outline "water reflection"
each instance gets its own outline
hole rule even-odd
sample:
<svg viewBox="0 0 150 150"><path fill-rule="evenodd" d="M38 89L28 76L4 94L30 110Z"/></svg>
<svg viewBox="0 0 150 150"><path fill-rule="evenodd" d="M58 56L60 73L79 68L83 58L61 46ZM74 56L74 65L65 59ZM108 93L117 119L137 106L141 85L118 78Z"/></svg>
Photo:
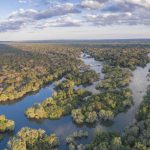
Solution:
<svg viewBox="0 0 150 150"><path fill-rule="evenodd" d="M98 73L100 75L99 78L99 80L88 86L83 86L81 85L77 87L80 88L84 88L86 90L90 91L94 94L96 94L100 92L100 91L95 89L96 85L103 79L104 79L104 74L102 73L103 63L99 61L96 61L94 58L90 57L90 55L82 53L81 56L82 61L87 65L91 68L89 69L95 70L97 74Z"/></svg>

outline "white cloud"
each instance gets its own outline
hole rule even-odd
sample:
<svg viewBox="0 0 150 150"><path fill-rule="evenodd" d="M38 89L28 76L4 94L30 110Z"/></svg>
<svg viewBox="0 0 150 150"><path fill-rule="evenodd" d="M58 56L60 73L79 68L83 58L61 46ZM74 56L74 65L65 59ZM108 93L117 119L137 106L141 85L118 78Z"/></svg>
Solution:
<svg viewBox="0 0 150 150"><path fill-rule="evenodd" d="M150 0L125 0L128 2L142 6L149 8L150 8Z"/></svg>
<svg viewBox="0 0 150 150"><path fill-rule="evenodd" d="M54 27L69 27L67 26L72 27L76 27L81 26L81 21L77 19L74 19L70 16L61 16L63 17L59 17L59 18L47 21L46 22L39 25L38 28L42 28L43 30L43 28Z"/></svg>
<svg viewBox="0 0 150 150"><path fill-rule="evenodd" d="M26 9L24 9L22 8L18 10L11 13L8 18L5 19L8 21L0 21L0 32L4 32L12 30L19 30L22 26L22 25L26 23L27 26L38 27L38 25L40 21L43 23L43 19L45 21L48 20L53 17L58 17L57 19L49 21L50 26L80 26L80 24L78 20L70 18L71 17L60 17L69 14L80 13L80 9L79 11L72 3L65 3L61 5L59 4L58 3L55 7L51 7L45 10ZM44 22L44 24L48 24L46 21L46 23ZM12 20L14 21L9 21Z"/></svg>
<svg viewBox="0 0 150 150"><path fill-rule="evenodd" d="M65 15L71 13L80 13L80 10L75 7L72 3L65 3L63 4L59 5L61 4L54 6L56 7L50 7L49 9L43 10L25 9L27 10L22 9L18 9L20 10L14 12L11 14L10 14L9 18L26 18L28 21L29 19L38 20L45 19L57 16L60 16Z"/></svg>
<svg viewBox="0 0 150 150"><path fill-rule="evenodd" d="M103 5L104 4L96 0L84 0L81 2L81 6L84 8L97 9L102 7Z"/></svg>
<svg viewBox="0 0 150 150"><path fill-rule="evenodd" d="M20 20L16 20L11 19L7 20L0 21L0 32L5 32L13 30L19 30L24 24L25 26L25 22Z"/></svg>
<svg viewBox="0 0 150 150"><path fill-rule="evenodd" d="M27 1L25 0L18 0L19 3L27 3Z"/></svg>
<svg viewBox="0 0 150 150"><path fill-rule="evenodd" d="M54 6L50 4L53 1L45 0L46 1L38 0L18 0L18 2L22 3L39 1L39 3L43 2L50 2L49 5L43 9L38 9L35 7L31 9L26 9L22 8L15 11L10 14L8 18L5 18L5 21L0 21L0 32L4 32L12 30L19 30L26 24L27 27L31 27L35 29L40 28L40 29L54 27L70 27L93 26L101 26L124 25L146 25L146 26L150 25L150 10L147 8L150 7L150 0L81 0L80 2L76 3L72 3L68 0L63 0L61 4L60 1L56 0L57 2Z"/></svg>
<svg viewBox="0 0 150 150"><path fill-rule="evenodd" d="M119 13L117 12L111 13L113 12L109 12L102 14L89 14L85 16L87 23L90 23L91 25L98 26L102 26L119 25L140 25L138 24L145 25L150 25L150 21L149 16L150 18L150 13L148 14L143 13L145 12L138 13L138 11L134 12L123 12Z"/></svg>
<svg viewBox="0 0 150 150"><path fill-rule="evenodd" d="M150 0L114 0L114 2L128 3L134 4L137 5L142 6L146 8L150 8Z"/></svg>

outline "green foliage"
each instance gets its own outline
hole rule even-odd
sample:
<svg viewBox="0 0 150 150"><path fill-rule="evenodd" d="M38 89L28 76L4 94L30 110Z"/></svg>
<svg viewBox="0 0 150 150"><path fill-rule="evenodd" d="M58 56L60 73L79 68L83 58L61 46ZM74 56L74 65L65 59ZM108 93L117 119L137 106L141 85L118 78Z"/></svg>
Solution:
<svg viewBox="0 0 150 150"><path fill-rule="evenodd" d="M149 104L150 98L150 87L149 85L147 89L147 93L144 97L144 100L140 107L138 112L137 115L137 122L125 129L125 130L122 135L119 136L119 135L116 136L115 134L104 132L98 132L95 137L92 143L88 145L87 145L86 149L89 150L130 150L150 150L150 120L149 115L150 117L150 112L148 108L150 108L150 102Z"/></svg>
<svg viewBox="0 0 150 150"><path fill-rule="evenodd" d="M45 44L41 45L37 44L20 44L11 46L5 45L0 45L0 98L0 102L14 100L18 99L22 97L30 92L33 92L39 90L41 86L45 85L45 84L53 82L53 81L58 79L71 72L73 71L71 70L77 71L79 70L79 66L83 63L79 60L77 62L77 57L79 57L80 53L79 49L75 48L73 49L70 47L60 46Z"/></svg>
<svg viewBox="0 0 150 150"><path fill-rule="evenodd" d="M149 150L150 148L150 119L147 119L140 121L132 125L128 128L127 128L122 136L123 141L125 145L128 145L134 149L139 150Z"/></svg>
<svg viewBox="0 0 150 150"><path fill-rule="evenodd" d="M78 150L80 150L84 149L84 146L81 144L78 145L78 144L77 140L85 138L89 137L88 136L88 132L87 131L79 130L80 131L76 131L71 134L68 136L67 135L66 141L68 145L69 150L73 150L76 149L76 146Z"/></svg>
<svg viewBox="0 0 150 150"><path fill-rule="evenodd" d="M15 125L14 121L10 120L7 119L4 115L0 115L0 132L13 131L15 126Z"/></svg>
<svg viewBox="0 0 150 150"><path fill-rule="evenodd" d="M94 70L85 69L82 71L77 71L79 72L76 71L72 72L66 76L67 79L72 80L74 81L76 85L78 85L83 84L81 85L87 84L91 84L95 81L98 80L99 76Z"/></svg>
<svg viewBox="0 0 150 150"><path fill-rule="evenodd" d="M88 132L87 131L79 130L80 131L76 131L71 134L68 136L67 136L66 140L67 144L70 144L71 143L75 145L77 144L76 141L78 139L84 138L88 137Z"/></svg>
<svg viewBox="0 0 150 150"><path fill-rule="evenodd" d="M150 84L147 89L147 92L145 96L144 95L144 100L139 109L137 116L137 118L139 121L145 119L150 119Z"/></svg>
<svg viewBox="0 0 150 150"><path fill-rule="evenodd" d="M0 143L3 138L3 135L1 133L0 136Z"/></svg>
<svg viewBox="0 0 150 150"><path fill-rule="evenodd" d="M38 130L32 129L25 127L26 128L22 128L18 133L17 136L15 136L9 140L8 145L8 149L13 150L38 150L36 149L41 150L49 150L49 149L53 150L57 148L59 144L59 141L55 134L51 134L50 136L46 135L44 130L40 129Z"/></svg>
<svg viewBox="0 0 150 150"><path fill-rule="evenodd" d="M138 112L136 118L137 116L137 122L126 129L122 137L123 138L123 142L127 145L128 145L134 149L139 150L149 150L150 148L150 86L148 86L146 95L144 96L144 100L141 105Z"/></svg>
<svg viewBox="0 0 150 150"><path fill-rule="evenodd" d="M128 84L129 86L129 83L131 79L131 75L132 75L130 70L129 69L121 68L117 66L118 67L110 67L109 65L109 69L107 65L107 67L107 71L105 67L105 79L101 81L98 85L97 83L96 89L114 90L126 87Z"/></svg>
<svg viewBox="0 0 150 150"><path fill-rule="evenodd" d="M57 89L61 90L68 89L73 89L75 85L74 81L66 79L67 80L65 80L60 83L59 82L56 88Z"/></svg>
<svg viewBox="0 0 150 150"><path fill-rule="evenodd" d="M107 64L111 66L118 66L122 68L128 68L132 70L133 70L138 66L142 66L142 67L146 65L149 61L148 55L149 51L149 49L141 46L141 47L137 45L117 45L113 45L111 44L110 46L108 45L104 47L102 46L97 47L93 45L92 48L87 48L86 52L87 52L97 60L103 61Z"/></svg>
<svg viewBox="0 0 150 150"><path fill-rule="evenodd" d="M106 121L109 120L113 120L114 117L119 113L126 110L128 108L132 105L132 98L131 91L128 89L123 89L120 91L105 92L98 94L97 94L90 96L84 104L77 109L73 109L72 112L72 117L74 121L78 124L89 123L94 123L98 120Z"/></svg>
<svg viewBox="0 0 150 150"><path fill-rule="evenodd" d="M98 131L97 132L93 141L91 144L86 145L86 150L133 150L129 148L128 148L124 146L123 146L121 138L117 134L113 133Z"/></svg>
<svg viewBox="0 0 150 150"><path fill-rule="evenodd" d="M72 115L73 119L77 124L81 124L84 123L85 118L84 114L83 114L81 109L73 109L72 111Z"/></svg>
<svg viewBox="0 0 150 150"><path fill-rule="evenodd" d="M77 106L83 102L84 102L84 98L90 95L91 93L82 89L76 90L73 89L73 87L74 83L68 80L66 81L61 82L63 83L58 84L57 88L56 86L57 92L55 91L52 98L49 98L45 100L40 104L37 105L37 104L32 107L27 109L25 113L28 118L40 119L45 118L54 119L58 119L65 115L70 114L72 110L73 109L79 107Z"/></svg>
<svg viewBox="0 0 150 150"><path fill-rule="evenodd" d="M41 105L42 104L35 104L34 107L32 107L28 109L27 110L25 113L27 116L30 116L30 118L41 119L48 117L47 116L47 115L44 109Z"/></svg>
<svg viewBox="0 0 150 150"><path fill-rule="evenodd" d="M41 119L45 118L54 119L58 119L65 115L72 114L72 117L75 123L80 124L88 123L92 124L98 121L102 121L113 120L116 115L121 112L124 111L132 105L132 92L127 87L130 81L132 75L130 69L133 70L138 66L144 66L149 62L148 53L148 49L135 47L126 48L122 47L111 48L115 46L112 46L107 48L103 47L97 47L87 48L86 51L97 60L103 61L104 63L103 71L105 74L104 80L95 87L101 90L101 93L91 95L91 93L84 90L83 89L75 90L75 85L91 84L98 79L98 74L94 71L87 68L79 58L81 48L63 45L58 46L46 44L18 44L12 46L4 45L0 45L0 94L0 102L18 99L30 92L37 91L42 86L64 77L65 80L58 84L52 97L45 100L40 104L36 104L32 107L27 109L25 113L28 118ZM137 115L138 122L129 127L121 136L113 133L99 132L96 135L92 143L86 146L87 150L150 150L150 101L149 103L150 96L150 87ZM56 135L46 135L44 130L36 130L28 128L24 128L8 142L8 148L12 150L27 150L57 149L59 142ZM86 137L87 133L80 131L72 134L66 139L69 149L84 149L83 145L77 145L75 141L77 138ZM14 129L14 122L7 120L4 116L0 116L0 131L2 132Z"/></svg>

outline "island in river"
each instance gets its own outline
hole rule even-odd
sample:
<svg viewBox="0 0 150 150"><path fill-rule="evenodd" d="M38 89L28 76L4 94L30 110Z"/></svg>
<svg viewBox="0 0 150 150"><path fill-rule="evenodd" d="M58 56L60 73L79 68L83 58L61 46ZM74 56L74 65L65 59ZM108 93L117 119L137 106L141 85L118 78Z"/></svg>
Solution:
<svg viewBox="0 0 150 150"><path fill-rule="evenodd" d="M130 149L147 150L150 146L148 141L149 137L149 103L148 99L142 102L146 93L149 84L148 77L150 66L149 60L150 44L141 42L135 44L123 43L93 43L68 43L69 44L35 43L12 43L0 45L0 103L0 114L13 121L15 125L11 129L1 133L2 137L0 144L0 149L9 148L7 149L17 150L17 147L22 147L22 149L34 149L44 145L44 149L91 149L94 147L101 150L108 149ZM4 123L4 119L0 119L0 125L7 127ZM143 123L143 129L138 125ZM143 134L147 130L147 136ZM143 119L143 112L146 117ZM145 139L148 142L144 143ZM37 136L32 136L32 134Z"/></svg>

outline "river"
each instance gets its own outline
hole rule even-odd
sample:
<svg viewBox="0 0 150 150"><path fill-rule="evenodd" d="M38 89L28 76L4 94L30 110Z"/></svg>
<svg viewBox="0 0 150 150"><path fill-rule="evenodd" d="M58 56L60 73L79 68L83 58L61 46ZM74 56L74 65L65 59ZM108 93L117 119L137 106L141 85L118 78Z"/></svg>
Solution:
<svg viewBox="0 0 150 150"><path fill-rule="evenodd" d="M15 129L13 133L5 134L5 135L4 139L0 142L0 149L2 149L6 148L7 142L11 136L15 134L23 127L28 127L37 129L41 128L45 130L47 134L56 133L56 134L60 139L60 144L59 149L62 150L66 150L67 144L66 146L65 139L67 135L72 133L72 132L80 129L89 131L89 135L91 135L86 139L82 140L82 144L89 142L90 142L93 137L94 133L97 128L100 128L105 131L116 131L121 133L124 129L134 122L135 122L135 115L142 100L149 82L147 78L148 71L150 67L150 63L143 68L139 67L137 67L137 69L133 71L133 76L129 86L133 92L133 96L134 104L127 112L121 113L115 117L114 122L111 126L106 126L99 124L90 127L85 125L81 126L79 126L75 125L72 121L71 116L67 116L62 118L59 120L50 120L46 119L38 121L27 119L24 113L27 108L32 106L36 103L42 102L45 99L51 96L52 96L53 90L55 86L55 82L52 84L39 90L38 92L24 97L19 101L13 103L5 104L1 104L0 107L0 114L4 114L9 119L11 119L15 121ZM95 60L87 55L81 54L81 58L85 64L90 66L90 68L94 70L98 73L100 73L100 80L104 79L104 75L102 72L102 67L103 63ZM84 88L95 93L98 93L99 91L95 89L95 85L100 81L96 81L92 85L85 87ZM81 85L80 88L83 88Z"/></svg>

